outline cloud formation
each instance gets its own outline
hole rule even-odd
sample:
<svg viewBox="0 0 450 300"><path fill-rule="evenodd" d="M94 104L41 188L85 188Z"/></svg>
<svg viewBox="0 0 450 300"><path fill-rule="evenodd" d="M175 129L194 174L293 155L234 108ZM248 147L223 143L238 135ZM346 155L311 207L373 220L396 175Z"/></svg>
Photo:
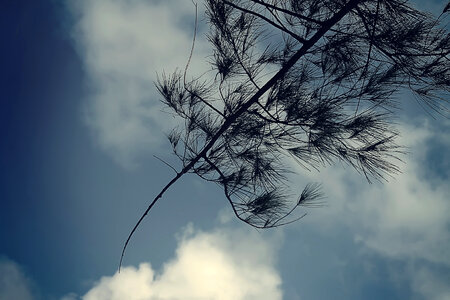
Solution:
<svg viewBox="0 0 450 300"><path fill-rule="evenodd" d="M428 268L423 267L419 268L415 268L411 270L413 279L411 284L412 290L418 294L423 295L426 299L431 300L445 300L450 299L450 295L449 276L440 276Z"/></svg>
<svg viewBox="0 0 450 300"><path fill-rule="evenodd" d="M30 300L34 299L31 290L31 284L30 280L26 277L24 273L18 264L8 259L0 257L0 299L3 300L13 299L16 300Z"/></svg>
<svg viewBox="0 0 450 300"><path fill-rule="evenodd" d="M155 150L164 140L163 131L172 124L170 115L162 112L157 93L153 83L156 79L156 72L164 71L171 73L178 67L184 67L191 49L195 9L190 1L98 0L94 1L82 0L70 1L70 9L77 22L73 30L73 36L84 66L91 93L86 108L86 121L92 129L96 140L117 162L126 167L134 167L141 156L149 155L150 150ZM197 36L196 49L190 69L195 74L205 67L206 42Z"/></svg>
<svg viewBox="0 0 450 300"><path fill-rule="evenodd" d="M369 188L361 188L356 191L361 196L365 197L355 209L358 213L361 222L367 231L366 237L362 239L366 246L390 257L422 259L435 263L442 263L450 266L450 258L448 254L450 239L448 224L450 212L450 204L447 199L450 189L445 179L427 175L425 171L427 162L426 154L430 146L437 141L450 145L450 138L444 134L431 128L425 123L419 127L411 126L404 127L402 130L404 138L400 143L406 144L413 153L414 158L407 156L405 165L403 169L403 173L383 186L374 185ZM372 220L366 223L362 220Z"/></svg>
<svg viewBox="0 0 450 300"><path fill-rule="evenodd" d="M168 72L185 65L191 44L193 15L194 11L190 1L185 1L73 0L72 11L78 18L74 36L86 70L92 92L87 107L86 119L101 147L123 166L134 166L139 158L159 146L164 139L161 132L171 127L170 116L161 112L153 84L156 72L164 69ZM430 145L439 140L450 149L448 130L440 131L425 124L403 126L403 142L410 147L412 155L406 157L402 173L388 183L369 185L357 174L340 166L320 172L314 180L323 182L330 199L329 206L302 220L300 227L309 224L319 231L336 232L336 226L346 227L361 248L371 251L385 258L401 261L408 265L405 270L413 292L429 299L446 299L450 292L438 271L422 263L440 265L450 269L450 234L448 225L450 209L448 180L424 174ZM225 289L238 295L236 299L281 299L281 292L275 286L277 273L270 263L256 262L254 257L247 258L255 265L266 266L275 277L269 280L273 297L253 297L252 288L258 280L249 280L253 273L239 277L238 273L244 272L237 258L267 245L260 241L235 255L230 254L230 249L246 242L247 237L237 243L222 241L234 236L230 233L217 232L213 233L198 233L181 241L176 258L167 264L161 274L157 274L146 262L137 268L124 268L123 273L101 279L95 287L85 295L84 299L122 299L119 281L128 283L138 299L199 299L199 293L213 299L233 299L216 297L215 291ZM199 72L208 53L206 44L198 39L193 65L194 72ZM222 271L213 276L206 270L213 265ZM248 290L239 290L236 282L246 286ZM201 253L209 260L203 260L195 253ZM240 280L231 280L231 274ZM229 216L223 214L223 222ZM270 291L264 291L264 295L270 295ZM217 278L210 283L209 278Z"/></svg>
<svg viewBox="0 0 450 300"><path fill-rule="evenodd" d="M81 298L85 300L117 300L121 299L140 300L157 300L161 299L182 300L196 299L235 300L253 299L270 300L282 299L281 284L281 278L274 266L274 260L276 245L280 242L273 239L262 239L260 235L251 230L218 230L211 232L196 232L189 226L179 243L175 258L165 264L161 273L156 273L149 263L141 263L138 268L132 267L124 267L121 272L109 277L102 277L90 291Z"/></svg>
<svg viewBox="0 0 450 300"><path fill-rule="evenodd" d="M303 223L307 223L318 231L335 231L339 226L352 234L356 245L386 258L401 262L407 267L397 270L391 269L393 277L402 277L410 283L411 291L428 299L447 299L450 289L446 283L448 276L442 276L450 267L450 230L449 226L450 204L448 197L450 190L448 183L448 170L443 174L432 174L428 172L432 149L438 147L450 149L450 138L446 133L450 127L448 122L439 130L426 122L415 125L401 125L402 138L399 143L408 147L409 154L403 157L402 172L386 183L367 184L363 177L352 170L336 166L314 175L315 179L324 183L325 193L329 196L328 207L314 212L314 217L305 218ZM442 164L446 163L444 154Z"/></svg>

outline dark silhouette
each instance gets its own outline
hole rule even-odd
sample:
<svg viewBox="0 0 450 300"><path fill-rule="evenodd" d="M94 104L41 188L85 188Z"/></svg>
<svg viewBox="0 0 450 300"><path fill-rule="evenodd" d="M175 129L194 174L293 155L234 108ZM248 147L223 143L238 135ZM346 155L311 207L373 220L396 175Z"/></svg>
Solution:
<svg viewBox="0 0 450 300"><path fill-rule="evenodd" d="M213 79L207 80L202 77L188 80L186 74L189 64L184 71L161 77L156 85L165 103L175 115L183 119L185 126L172 131L168 136L174 152L182 164L182 168L154 199L131 232L124 246L121 259L131 237L142 220L170 186L187 173L194 173L204 179L221 185L236 217L256 228L277 227L294 221L304 216L295 209L301 206L318 206L322 196L319 183L306 184L303 192L292 199L286 175L290 171L285 159L290 157L306 168L315 168L338 161L348 163L369 180L382 180L400 170L395 164L403 150L395 141L397 134L392 121L397 105L394 95L401 89L409 89L426 110L443 114L447 112L448 94L450 90L450 34L440 23L448 11L448 5L437 19L410 6L403 0L205 0L207 21L211 27L207 37L214 47L210 62L215 72Z"/></svg>

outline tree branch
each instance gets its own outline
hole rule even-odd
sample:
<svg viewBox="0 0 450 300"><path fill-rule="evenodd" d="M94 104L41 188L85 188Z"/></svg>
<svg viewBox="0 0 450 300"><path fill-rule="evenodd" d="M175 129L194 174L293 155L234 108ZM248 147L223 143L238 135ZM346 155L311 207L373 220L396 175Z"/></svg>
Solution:
<svg viewBox="0 0 450 300"><path fill-rule="evenodd" d="M277 24L268 18L258 13L241 7L237 5L226 0L223 0L224 3L243 12L256 16L262 19L273 26L284 32L285 32L291 36L302 44L306 42L306 40L295 33L287 29L283 26L281 26Z"/></svg>
<svg viewBox="0 0 450 300"><path fill-rule="evenodd" d="M323 25L324 23L325 22L321 21L305 16L277 6L267 3L263 1L257 0L251 0L252 2L257 3L266 7L267 8L271 8L278 11L282 12L288 15L293 16L306 21L314 23L319 25Z"/></svg>
<svg viewBox="0 0 450 300"><path fill-rule="evenodd" d="M184 88L187 92L201 100L202 102L224 118L226 118L225 115L210 103L202 97L193 91L187 88L186 77L187 71L191 61L193 54L195 43L197 32L197 22L198 18L197 5L194 1L193 3L195 7L195 18L194 33L189 57L184 71L183 78L183 86Z"/></svg>
<svg viewBox="0 0 450 300"><path fill-rule="evenodd" d="M123 247L119 264L119 272L121 267L125 251L131 238L145 217L157 202L171 186L181 178L184 174L188 173L201 158L205 158L207 153L213 146L216 142L235 121L254 104L258 101L259 98L263 95L294 66L299 59L324 36L326 32L343 18L348 13L358 5L361 0L350 0L341 10L328 20L324 22L321 28L308 40L302 46L289 60L287 60L280 70L257 91L248 101L244 103L233 113L226 119L220 128L216 133L197 155L167 184L153 200L138 221L131 231ZM229 2L224 0L224 2Z"/></svg>

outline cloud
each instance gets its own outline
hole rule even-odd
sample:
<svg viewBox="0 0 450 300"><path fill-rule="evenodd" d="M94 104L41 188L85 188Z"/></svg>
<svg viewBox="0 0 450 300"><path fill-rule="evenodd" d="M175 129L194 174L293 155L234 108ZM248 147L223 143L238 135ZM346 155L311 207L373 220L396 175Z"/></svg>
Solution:
<svg viewBox="0 0 450 300"><path fill-rule="evenodd" d="M63 296L60 300L78 300L79 298L77 294L73 293L69 293L69 294Z"/></svg>
<svg viewBox="0 0 450 300"><path fill-rule="evenodd" d="M171 73L178 67L184 68L191 48L195 9L190 1L98 0L94 1L82 0L69 1L70 10L77 21L72 31L75 43L84 65L90 89L89 101L86 106L86 120L100 146L124 167L133 167L141 157L158 148L164 140L162 132L172 124L170 115L161 112L161 105L153 83L156 79L156 72L164 71ZM206 42L198 36L194 55L190 70L195 74L205 67Z"/></svg>
<svg viewBox="0 0 450 300"><path fill-rule="evenodd" d="M355 248L359 246L363 260L365 253L375 253L386 261L392 260L406 264L407 268L400 270L391 269L392 278L400 277L405 278L410 285L411 291L428 299L448 299L449 291L446 276L450 270L450 217L450 204L449 200L450 188L448 184L449 172L444 168L444 174L437 174L430 171L429 164L436 158L431 155L435 151L443 153L439 164L448 164L449 158L444 149L450 149L450 138L447 133L450 126L449 122L441 122L440 128L427 122L419 122L415 125L401 124L402 137L399 143L408 147L409 154L403 157L405 164L401 165L403 173L385 183L368 184L362 176L349 168L345 169L339 166L329 168L318 174L312 174L313 180L322 181L327 196L328 207L311 211L312 215L304 219L299 226L311 226L315 231L330 234L339 228L343 228L353 236L355 243Z"/></svg>
<svg viewBox="0 0 450 300"><path fill-rule="evenodd" d="M180 239L175 258L165 264L161 273L155 272L149 263L141 263L138 268L132 267L124 267L121 272L109 277L104 277L99 280L92 289L83 296L83 300L123 299L138 300L151 300L168 299L172 300L205 299L228 300L261 299L273 300L282 299L281 284L281 278L274 266L275 251L280 242L275 238L263 239L260 234L248 230L228 230L224 229L208 232L194 231L190 226Z"/></svg>
<svg viewBox="0 0 450 300"><path fill-rule="evenodd" d="M413 270L413 276L412 289L416 292L422 295L427 299L432 300L446 300L450 299L450 286L449 284L450 276L437 276L436 272L434 272L427 268L419 268Z"/></svg>
<svg viewBox="0 0 450 300"><path fill-rule="evenodd" d="M442 12L445 6L445 4L442 0L441 3L438 1L422 1L414 0L410 2L419 10L424 11L426 11L432 13L437 16L439 16Z"/></svg>
<svg viewBox="0 0 450 300"><path fill-rule="evenodd" d="M450 265L450 258L447 254L450 246L450 238L448 225L450 212L450 203L447 198L450 191L446 175L442 177L427 173L428 154L438 141L445 148L450 148L450 138L445 134L446 130L438 130L425 123L417 125L402 125L402 137L399 143L408 147L410 154L403 157L405 163L401 164L402 174L398 174L388 182L368 184L362 176L349 168L344 169L340 166L329 168L317 174L312 174L312 180L322 181L328 199L328 207L319 211L313 211L320 217L308 218L304 219L315 226L329 228L337 221L333 216L344 214L349 217L344 218L339 222L348 227L355 233L355 239L372 249L391 257L408 257L418 259L425 259L435 263L444 263ZM445 128L450 126L446 123Z"/></svg>
<svg viewBox="0 0 450 300"><path fill-rule="evenodd" d="M6 300L10 299L19 300L30 300L34 299L31 290L31 282L24 273L20 266L16 263L8 259L4 258L0 258L0 300Z"/></svg>
<svg viewBox="0 0 450 300"><path fill-rule="evenodd" d="M361 189L357 190L360 199L364 197L363 201L351 203L356 205L355 212L357 211L363 227L367 231L360 236L362 241L368 247L390 257L418 259L423 259L433 263L442 263L450 266L450 258L448 254L450 250L450 234L448 226L450 211L450 204L448 200L450 189L446 180L431 176L425 172L427 161L426 153L431 145L437 141L450 144L450 139L443 134L436 132L426 124L419 127L403 127L404 137L404 143L408 144L415 157L408 156L402 174L395 179L384 185Z"/></svg>

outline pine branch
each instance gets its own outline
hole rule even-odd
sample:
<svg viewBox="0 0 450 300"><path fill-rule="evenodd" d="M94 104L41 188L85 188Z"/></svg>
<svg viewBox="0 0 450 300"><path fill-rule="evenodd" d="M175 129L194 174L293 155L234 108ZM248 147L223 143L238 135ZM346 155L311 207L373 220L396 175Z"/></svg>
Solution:
<svg viewBox="0 0 450 300"><path fill-rule="evenodd" d="M339 11L326 21L322 25L312 37L308 40L304 41L302 47L288 60L284 63L280 70L257 91L249 100L238 107L239 108L226 118L221 126L197 155L191 159L189 163L167 184L153 200L138 221L131 231L123 247L119 267L120 270L125 252L131 238L145 217L157 202L171 186L175 183L185 174L191 171L202 158L207 159L208 153L222 136L233 124L241 116L267 92L271 88L293 67L300 58L304 55L336 24L347 14L359 4L362 0L350 0L347 4L342 7ZM222 1L233 6L230 1Z"/></svg>
<svg viewBox="0 0 450 300"><path fill-rule="evenodd" d="M251 0L252 2L263 5L264 6L267 8L269 8L273 9L277 11L283 12L285 14L298 18L298 19L317 24L319 25L323 25L324 22L302 15L286 9L270 4L260 0Z"/></svg>
<svg viewBox="0 0 450 300"><path fill-rule="evenodd" d="M268 18L256 12L239 6L226 0L223 0L223 4L224 3L245 13L247 13L255 16L265 21L269 24L282 31L288 34L301 43L305 43L307 41L306 40L293 32L284 27L277 24Z"/></svg>

